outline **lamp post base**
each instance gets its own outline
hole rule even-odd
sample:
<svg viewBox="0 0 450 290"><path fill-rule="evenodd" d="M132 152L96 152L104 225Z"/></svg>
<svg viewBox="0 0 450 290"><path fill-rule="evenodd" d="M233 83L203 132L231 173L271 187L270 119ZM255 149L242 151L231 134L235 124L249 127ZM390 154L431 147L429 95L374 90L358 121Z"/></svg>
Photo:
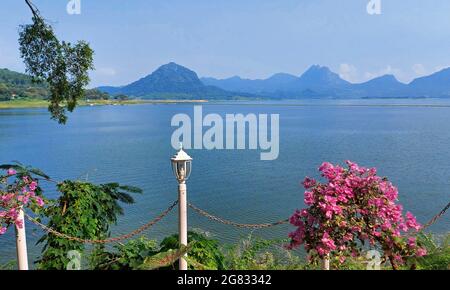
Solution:
<svg viewBox="0 0 450 290"><path fill-rule="evenodd" d="M20 229L16 224L15 228L16 234L16 245L17 253L18 269L21 270L29 270L27 251L26 235L25 228L25 222L23 209L22 208L19 210L19 214L18 218L23 221L22 222L22 226Z"/></svg>
<svg viewBox="0 0 450 290"><path fill-rule="evenodd" d="M187 196L186 184L183 182L179 184L179 239L180 249L182 245L183 246L187 246L188 242L187 235L187 199L186 194ZM179 270L187 270L187 262L185 258L188 255L184 254L179 260Z"/></svg>

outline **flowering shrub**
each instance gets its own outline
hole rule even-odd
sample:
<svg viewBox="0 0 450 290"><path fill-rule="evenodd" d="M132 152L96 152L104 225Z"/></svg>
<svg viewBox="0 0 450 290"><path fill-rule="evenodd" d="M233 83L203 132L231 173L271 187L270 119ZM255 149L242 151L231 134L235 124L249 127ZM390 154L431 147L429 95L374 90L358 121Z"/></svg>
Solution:
<svg viewBox="0 0 450 290"><path fill-rule="evenodd" d="M41 195L41 190L38 184L38 180L32 177L32 173L19 166L15 165L8 169L1 168L7 175L0 175L0 235L3 235L12 224L19 228L23 228L23 221L19 216L20 209L26 207L34 209L40 208L44 206L44 201ZM18 168L18 171L12 167Z"/></svg>
<svg viewBox="0 0 450 290"><path fill-rule="evenodd" d="M425 255L426 251L418 246L416 239L411 234L421 229L414 216L408 212L403 217L401 205L397 203L398 190L387 179L377 176L375 168L363 168L347 160L347 168L323 162L319 170L327 182L321 183L311 178L306 177L303 183L306 190L304 194L304 201L308 208L296 211L290 219L290 223L298 228L288 235L291 239L290 248L295 248L303 245L313 263L330 255L340 263L344 263L347 257L360 255L365 245L376 247L383 252L385 257L389 258L393 268L404 263L408 257L416 257Z"/></svg>

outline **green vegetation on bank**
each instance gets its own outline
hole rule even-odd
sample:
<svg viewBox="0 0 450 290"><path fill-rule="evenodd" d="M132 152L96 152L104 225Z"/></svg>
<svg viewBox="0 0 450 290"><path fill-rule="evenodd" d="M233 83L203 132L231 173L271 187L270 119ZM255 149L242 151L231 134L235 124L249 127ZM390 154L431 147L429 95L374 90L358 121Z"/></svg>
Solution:
<svg viewBox="0 0 450 290"><path fill-rule="evenodd" d="M5 69L0 69L0 102L4 101L8 101L18 99L45 99L48 95L48 87L44 84L36 84L32 82L32 78L27 75Z"/></svg>
<svg viewBox="0 0 450 290"><path fill-rule="evenodd" d="M33 82L31 77L25 74L11 71L7 69L0 69L0 109L27 108L44 108L49 106L48 98L49 94L48 86L42 83L38 84ZM114 96L96 89L88 89L84 91L84 98L78 101L79 106L114 105L126 105L141 104L164 103L197 102L207 102L204 100L187 98L186 96L180 95L177 97L166 94L155 95L150 99L135 99L131 98L126 95L120 94ZM66 106L67 102L61 102Z"/></svg>
<svg viewBox="0 0 450 290"><path fill-rule="evenodd" d="M203 233L195 232L189 232L189 243L194 246L188 253L188 263L190 269L201 270L320 270L320 265L309 264L305 258L294 252L287 250L282 246L287 242L280 240L268 240L256 238L251 235L232 245L225 245ZM119 243L110 250L100 249L89 254L89 264L82 269L108 270L134 270L163 268L164 269L178 269L177 260L169 259L161 265L157 265L168 251L175 251L177 244L177 234L165 239L160 243L142 236L124 243ZM420 236L420 242L428 241L425 245L429 254L414 261L414 265L400 266L400 270L408 270L412 268L419 270L450 270L450 234L438 241L430 234ZM351 258L342 265L332 262L331 269L340 270L366 270L368 265L365 257ZM16 268L16 261L11 261L0 265L0 270L12 270ZM388 263L382 263L379 269L386 270L392 269Z"/></svg>
<svg viewBox="0 0 450 290"><path fill-rule="evenodd" d="M128 105L151 104L159 104L182 103L199 103L208 102L205 100L141 100L137 99L121 100L111 99L113 100L84 100L79 102L78 106L92 106L115 105ZM46 100L38 99L19 99L13 100L0 102L0 109L30 108L44 108L48 107L48 103Z"/></svg>

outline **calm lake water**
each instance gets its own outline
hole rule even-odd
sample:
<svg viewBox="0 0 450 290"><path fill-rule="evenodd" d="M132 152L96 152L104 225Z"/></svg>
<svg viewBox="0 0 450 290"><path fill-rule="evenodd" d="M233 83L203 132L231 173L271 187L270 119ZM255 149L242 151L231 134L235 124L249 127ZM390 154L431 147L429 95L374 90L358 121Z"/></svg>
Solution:
<svg viewBox="0 0 450 290"><path fill-rule="evenodd" d="M208 211L224 218L242 223L264 223L286 218L296 209L303 206L303 189L298 185L305 176L317 177L317 168L324 161L342 163L348 159L365 166L377 166L380 175L387 176L400 188L400 202L422 222L426 222L447 204L450 196L450 100L324 100L304 102L231 102L203 104L203 112L220 114L253 113L280 114L280 157L273 161L261 161L259 150L189 150L189 154L194 158L192 175L188 183L188 197L191 202ZM177 184L171 170L170 159L175 151L170 144L171 133L176 129L170 126L171 117L177 113L193 113L193 104L81 107L71 114L67 126L62 126L50 120L46 109L28 109L0 110L0 164L17 160L40 168L53 178L59 180L80 178L99 183L114 182L138 186L144 189L144 194L136 196L136 204L125 207L125 213L113 229L113 235L129 232L156 216L177 198ZM232 243L250 234L250 230L241 230L209 221L191 211L189 215L189 227L204 230L225 243ZM177 232L177 216L175 211L144 234L150 238L158 239ZM10 230L5 236L0 237L0 264L15 259L14 232ZM34 244L43 233L27 222L28 241L31 260L35 259L41 249ZM253 235L269 238L285 238L291 227L287 225L275 228L254 231ZM450 221L448 214L429 230L441 234L449 231ZM50 185L47 192L50 197L56 197L56 193Z"/></svg>

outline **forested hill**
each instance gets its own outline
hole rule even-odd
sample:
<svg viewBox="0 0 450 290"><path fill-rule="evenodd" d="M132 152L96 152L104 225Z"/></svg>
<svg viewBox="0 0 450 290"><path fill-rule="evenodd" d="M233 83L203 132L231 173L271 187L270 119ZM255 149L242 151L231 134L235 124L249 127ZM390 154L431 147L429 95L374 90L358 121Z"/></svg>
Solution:
<svg viewBox="0 0 450 290"><path fill-rule="evenodd" d="M7 101L21 99L47 99L49 92L46 84L33 83L31 77L25 74L13 71L6 69L0 69L0 101ZM109 94L100 91L96 89L90 89L85 91L85 99L108 99L110 98Z"/></svg>
<svg viewBox="0 0 450 290"><path fill-rule="evenodd" d="M45 84L37 84L32 82L32 78L28 75L16 72L6 69L0 69L0 101L10 100L18 98L43 99L47 97L48 91Z"/></svg>

